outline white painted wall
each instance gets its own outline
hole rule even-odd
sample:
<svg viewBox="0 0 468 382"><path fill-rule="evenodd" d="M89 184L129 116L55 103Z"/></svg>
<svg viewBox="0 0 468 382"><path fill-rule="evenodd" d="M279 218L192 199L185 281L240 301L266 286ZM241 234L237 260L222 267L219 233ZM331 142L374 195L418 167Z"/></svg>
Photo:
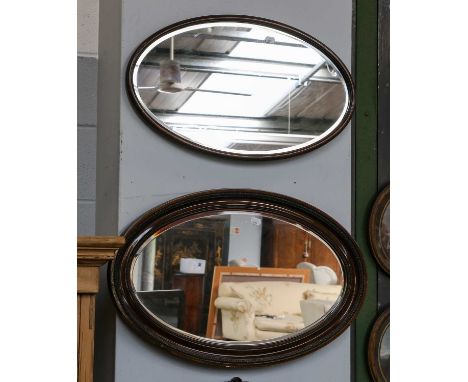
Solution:
<svg viewBox="0 0 468 382"><path fill-rule="evenodd" d="M261 239L262 231L261 216L256 216L240 214L232 214L230 218L229 254L228 261L239 260L245 258L249 259L247 265L252 266L260 266L261 250Z"/></svg>
<svg viewBox="0 0 468 382"><path fill-rule="evenodd" d="M264 162L249 162L223 159L186 148L164 138L147 127L136 114L128 101L124 87L124 73L131 53L149 35L167 25L188 18L210 14L246 14L274 19L301 29L316 37L334 50L349 68L351 63L352 23L352 0L291 0L287 2L272 0L200 0L196 2L189 0L135 0L121 3L114 0L101 0L100 65L98 160L97 224L100 232L115 233L120 232L145 211L177 196L197 191L216 188L252 188L287 194L313 204L333 217L349 230L351 226L351 131L349 126L333 141L315 151L292 159ZM148 380L206 382L226 381L235 376L254 382L279 381L309 381L334 382L349 381L351 360L349 329L332 343L312 354L282 365L244 370L229 370L208 368L183 361L152 346L133 333L118 317L115 324L114 362L98 365L108 372L99 374L104 382L112 367L115 382L144 381ZM110 314L107 322L113 326Z"/></svg>

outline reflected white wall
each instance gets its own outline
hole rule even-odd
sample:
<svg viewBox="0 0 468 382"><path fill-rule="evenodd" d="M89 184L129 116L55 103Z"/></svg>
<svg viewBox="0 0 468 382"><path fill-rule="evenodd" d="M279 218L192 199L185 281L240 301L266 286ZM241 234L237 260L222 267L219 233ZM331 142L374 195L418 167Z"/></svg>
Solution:
<svg viewBox="0 0 468 382"><path fill-rule="evenodd" d="M262 220L260 216L256 217L251 215L233 214L230 218L229 254L229 262L236 261L236 260L244 263L244 259L247 259L247 265L260 266L261 246Z"/></svg>

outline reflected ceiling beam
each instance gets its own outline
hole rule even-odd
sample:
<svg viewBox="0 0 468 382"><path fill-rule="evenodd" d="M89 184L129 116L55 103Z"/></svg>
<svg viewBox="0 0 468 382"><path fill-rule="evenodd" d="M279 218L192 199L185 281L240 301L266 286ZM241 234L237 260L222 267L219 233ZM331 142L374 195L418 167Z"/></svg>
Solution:
<svg viewBox="0 0 468 382"><path fill-rule="evenodd" d="M218 145L221 142L228 144L227 147L237 143L245 144L287 146L299 144L309 141L317 137L313 135L288 134L275 132L263 132L215 129L209 128L203 129L184 126L171 126L171 130L199 142L215 141Z"/></svg>
<svg viewBox="0 0 468 382"><path fill-rule="evenodd" d="M249 32L244 32L244 36L241 31L234 31L235 35L231 35L226 33L221 35L222 34L198 33L194 33L188 32L179 36L186 36L196 38L211 40L219 40L241 42L248 42L264 44L272 45L285 46L300 48L307 48L303 44L297 43L292 43L277 41L273 38L265 39L257 39L248 37Z"/></svg>
<svg viewBox="0 0 468 382"><path fill-rule="evenodd" d="M180 64L180 69L187 72L210 73L228 74L233 75L251 77L256 77L271 78L297 81L301 80L297 74L289 73L281 73L277 74L269 72L252 71L233 69L221 66L216 66L211 63L201 63L198 61L187 61L176 59ZM327 77L314 77L307 80L320 82L341 83L339 79ZM158 62L146 62L146 61L139 66L159 68L160 66Z"/></svg>
<svg viewBox="0 0 468 382"><path fill-rule="evenodd" d="M194 65L181 65L181 70L189 72L201 72L222 74L237 75L241 76L256 77L268 78L279 79L289 79L298 81L301 79L296 75L278 74L274 74L262 72L245 71L239 70L228 69L220 67L210 67L210 68Z"/></svg>
<svg viewBox="0 0 468 382"><path fill-rule="evenodd" d="M251 71L231 69L230 68L213 66L199 63L201 62L192 61L191 63L187 61L181 61L178 59L179 64L182 71L193 72L210 73L214 73L234 75L245 76L258 77L280 79L286 79L299 80L298 76L294 74L275 74L268 72ZM141 66L148 67L160 68L159 63L151 63L145 62L139 65Z"/></svg>
<svg viewBox="0 0 468 382"><path fill-rule="evenodd" d="M216 73L223 74L247 76L279 79L300 80L305 80L292 71L288 73L281 72L286 65L276 62L271 63L266 66L262 65L263 70L241 69L234 69L222 64L229 63L230 59L215 59L190 55L179 55L176 59L179 63L182 71L193 72ZM160 68L160 61L168 58L161 54L147 58L139 66ZM315 76L311 78L309 74L305 79L315 81L336 83L340 83L340 80L332 77L322 77ZM319 63L319 65L313 65L307 66L314 73L320 69L323 63ZM250 66L246 63L246 69ZM250 61L255 62L255 60Z"/></svg>
<svg viewBox="0 0 468 382"><path fill-rule="evenodd" d="M315 64L291 62L289 61L277 61L257 58L239 57L230 56L223 53L207 52L193 51L195 50L176 49L174 54L175 56L175 60L180 62L181 57L193 61L199 61L203 59L214 61L237 62L247 65L251 63L255 63L296 67L307 68L311 68L315 67ZM157 64L162 59L168 59L169 57L170 50L166 48L158 48L156 53L151 52L145 59L144 62L154 62L155 58Z"/></svg>
<svg viewBox="0 0 468 382"><path fill-rule="evenodd" d="M174 112L169 112L162 110L152 109L151 112L155 115L157 119L170 126L188 127L200 129L224 130L262 133L283 132L287 131L288 127L287 118L269 117L271 118L259 118L209 115L205 114L189 114ZM327 128L331 126L331 122L327 120L316 120L308 118L291 119L291 128L297 137L308 137L322 134Z"/></svg>

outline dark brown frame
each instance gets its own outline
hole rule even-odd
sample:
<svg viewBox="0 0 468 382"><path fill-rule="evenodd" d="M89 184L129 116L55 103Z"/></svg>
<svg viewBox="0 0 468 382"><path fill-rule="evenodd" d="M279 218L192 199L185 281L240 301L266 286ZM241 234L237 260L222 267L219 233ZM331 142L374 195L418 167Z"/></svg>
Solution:
<svg viewBox="0 0 468 382"><path fill-rule="evenodd" d="M242 189L221 189L195 193L172 200L146 212L127 228L124 233L126 244L118 252L114 260L109 267L108 280L113 299L123 320L141 336L148 341L180 357L208 365L227 367L252 367L287 361L314 351L331 342L347 329L357 314L364 300L367 282L367 278L364 261L357 245L346 229L328 215L314 207L299 200L279 194L262 191ZM328 244L337 256L342 267L345 283L340 300L321 321L314 325L293 334L272 340L251 342L235 342L219 341L195 336L175 329L157 319L144 308L137 298L132 284L131 275L132 262L140 246L156 232L162 232L172 226L197 217L216 213L222 211L240 211L260 213L300 225L305 229L312 231Z"/></svg>
<svg viewBox="0 0 468 382"><path fill-rule="evenodd" d="M323 43L306 33L293 27L273 20L251 16L241 15L213 15L189 19L167 26L150 36L139 45L131 56L127 66L126 77L126 90L132 105L140 117L149 127L165 136L196 149L206 152L232 158L255 160L267 160L291 157L311 151L327 143L337 136L350 122L355 106L355 95L354 84L350 73L344 64L336 54ZM132 83L132 75L136 62L145 49L158 39L167 34L186 27L208 22L234 22L255 24L276 29L302 40L325 54L339 70L343 77L348 93L348 103L346 111L340 124L329 134L325 138L304 147L282 153L253 155L249 154L228 152L211 148L197 143L181 136L171 131L155 120L142 106L139 102Z"/></svg>
<svg viewBox="0 0 468 382"><path fill-rule="evenodd" d="M369 220L369 240L373 256L382 269L388 274L390 274L390 253L385 250L381 244L379 236L379 224L386 209L390 202L390 185L387 185L378 195L372 207Z"/></svg>
<svg viewBox="0 0 468 382"><path fill-rule="evenodd" d="M369 339L368 350L368 364L370 372L372 377L375 382L389 382L383 373L382 369L380 365L379 358L380 345L384 334L386 330L390 325L390 310L391 309L387 308L380 314L373 325Z"/></svg>

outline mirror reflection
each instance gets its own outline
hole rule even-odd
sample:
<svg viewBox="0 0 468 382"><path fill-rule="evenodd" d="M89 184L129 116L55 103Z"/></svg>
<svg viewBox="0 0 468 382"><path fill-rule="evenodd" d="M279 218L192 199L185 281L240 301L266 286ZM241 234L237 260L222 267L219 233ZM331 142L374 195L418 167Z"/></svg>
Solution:
<svg viewBox="0 0 468 382"><path fill-rule="evenodd" d="M389 200L385 207L381 219L380 223L378 226L378 238L379 236L381 246L385 255L390 256L390 202Z"/></svg>
<svg viewBox="0 0 468 382"><path fill-rule="evenodd" d="M380 343L379 354L379 365L381 369L382 373L386 380L386 381L390 381L390 326L388 325L385 330Z"/></svg>
<svg viewBox="0 0 468 382"><path fill-rule="evenodd" d="M230 341L251 341L271 339L293 333L315 323L325 315L338 300L344 284L342 268L336 255L317 235L301 227L265 214L227 211L219 214L204 215L171 227L163 232L156 233L143 244L133 262L132 280L136 295L148 311L167 324L191 334L214 339Z"/></svg>
<svg viewBox="0 0 468 382"><path fill-rule="evenodd" d="M325 53L298 38L271 28L254 24L235 22L214 22L183 28L159 38L140 54L131 73L132 87L138 102L152 119L176 135L202 146L221 151L254 155L286 152L321 140L336 128L344 117L348 104L348 93L342 73Z"/></svg>

